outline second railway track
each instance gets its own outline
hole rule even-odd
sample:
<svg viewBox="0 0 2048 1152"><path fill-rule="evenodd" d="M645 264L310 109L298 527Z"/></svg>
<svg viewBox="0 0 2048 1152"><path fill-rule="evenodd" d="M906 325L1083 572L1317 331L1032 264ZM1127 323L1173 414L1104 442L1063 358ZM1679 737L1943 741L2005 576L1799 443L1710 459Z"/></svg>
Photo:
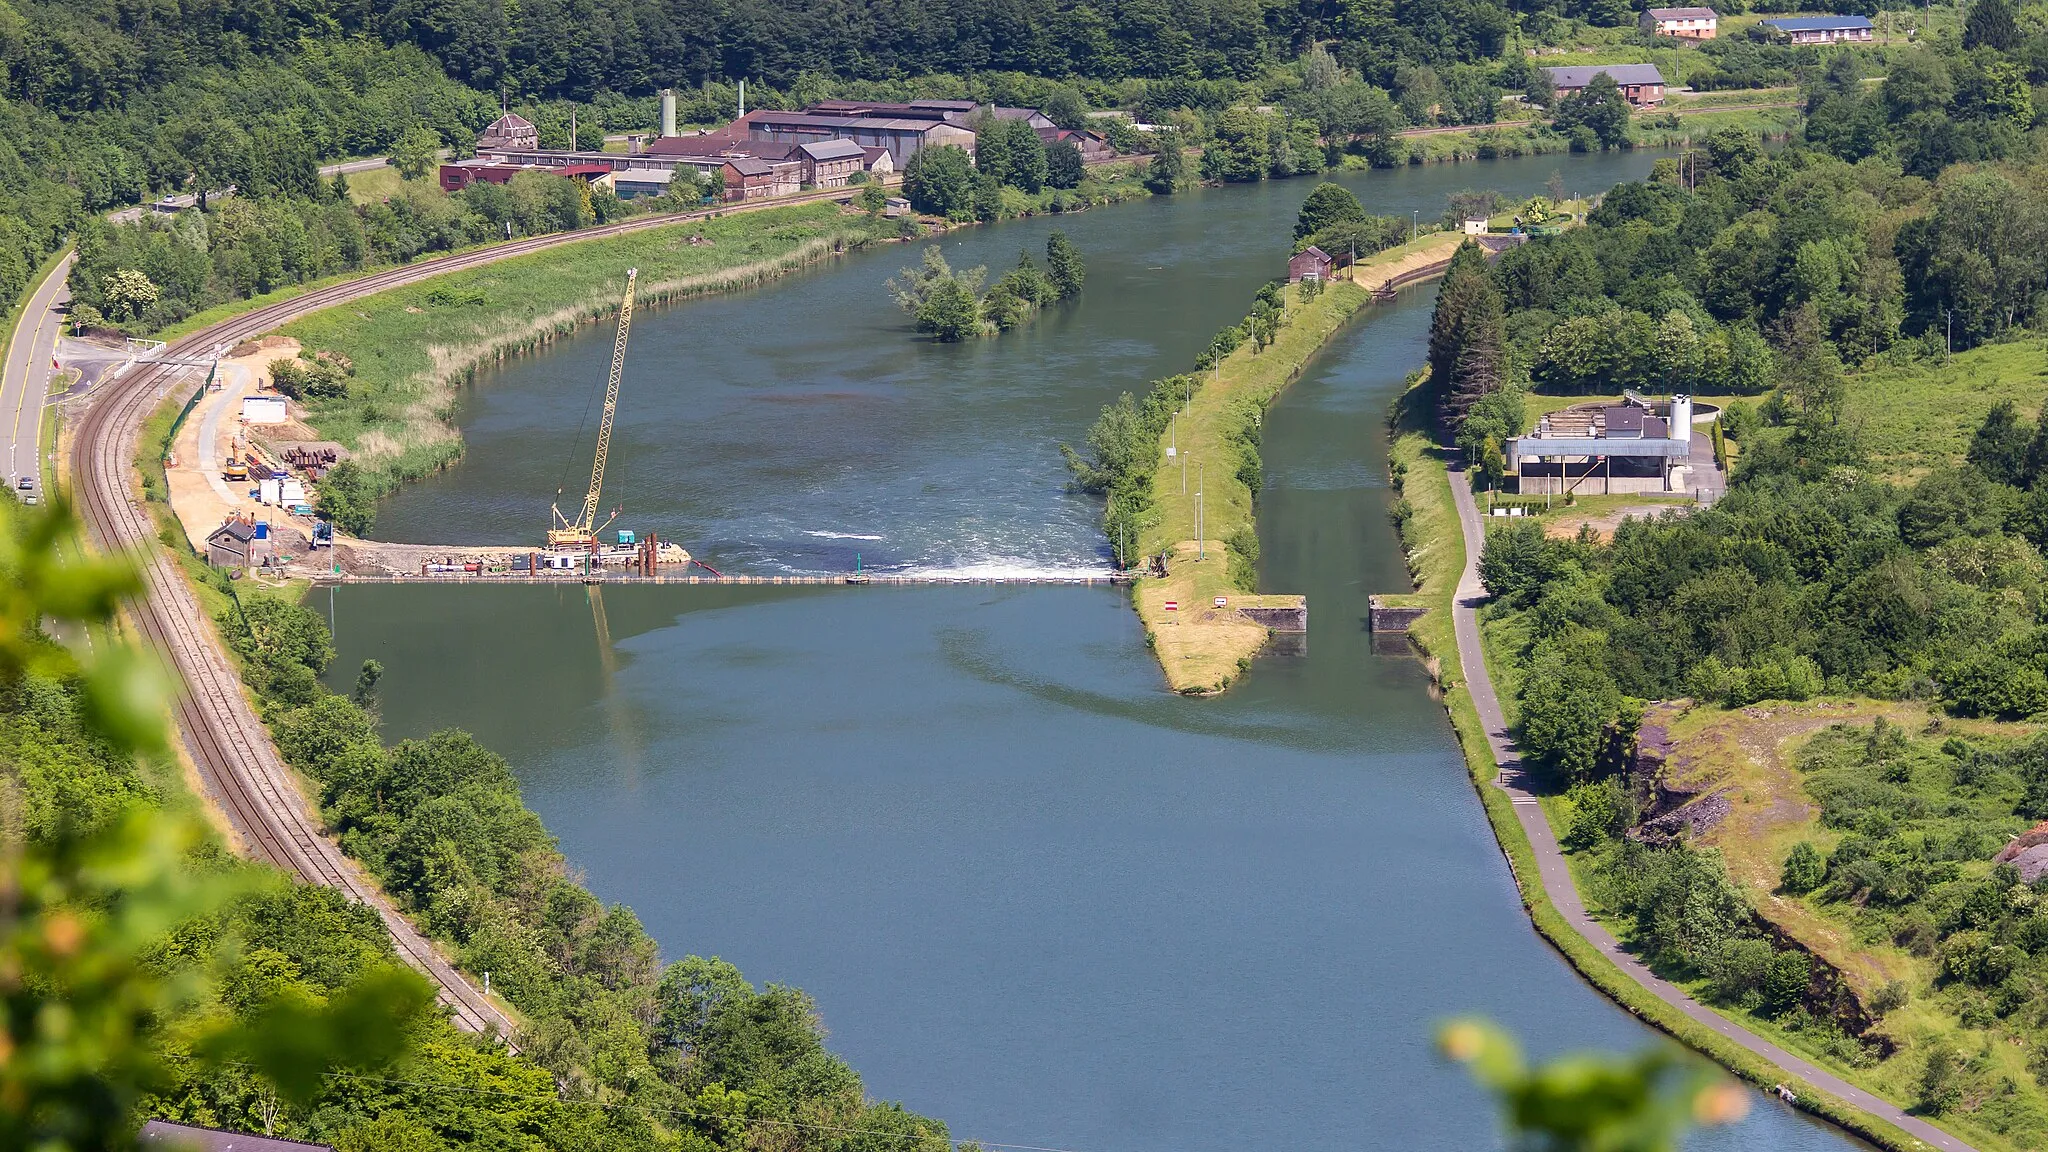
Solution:
<svg viewBox="0 0 2048 1152"><path fill-rule="evenodd" d="M305 797L248 699L193 591L162 549L153 545L154 523L134 492L130 474L144 421L178 384L181 369L174 365L149 365L109 383L93 401L75 430L73 464L79 504L94 543L106 552L133 556L143 579L143 591L127 606L137 628L182 687L173 710L180 732L211 798L219 805L249 853L312 883L332 887L378 911L401 957L429 978L459 1027L510 1036L511 1022L448 963L321 830ZM256 309L184 336L163 351L166 358L185 359L219 344L260 336L300 316L425 279L566 244L705 218L700 213L657 217L519 241L401 266ZM774 205L837 198L828 194L797 198Z"/></svg>

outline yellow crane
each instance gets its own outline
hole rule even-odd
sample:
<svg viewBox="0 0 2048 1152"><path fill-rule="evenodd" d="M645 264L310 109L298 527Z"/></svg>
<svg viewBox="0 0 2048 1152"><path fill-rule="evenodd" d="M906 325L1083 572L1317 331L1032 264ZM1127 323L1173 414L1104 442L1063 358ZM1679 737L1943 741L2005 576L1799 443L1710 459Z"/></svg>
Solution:
<svg viewBox="0 0 2048 1152"><path fill-rule="evenodd" d="M613 424L620 392L625 354L633 311L637 269L629 267L607 385L590 484L577 519L571 521L559 509L560 489L552 509L555 525L547 532L550 549L589 550L595 546L597 532L611 523L609 518L603 526L595 524Z"/></svg>

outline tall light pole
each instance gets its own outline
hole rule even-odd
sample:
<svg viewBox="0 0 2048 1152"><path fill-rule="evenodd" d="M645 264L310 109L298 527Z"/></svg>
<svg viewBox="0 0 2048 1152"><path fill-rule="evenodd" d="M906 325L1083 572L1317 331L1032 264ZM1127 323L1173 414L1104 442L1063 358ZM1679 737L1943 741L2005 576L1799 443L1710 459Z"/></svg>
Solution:
<svg viewBox="0 0 2048 1152"><path fill-rule="evenodd" d="M1198 548L1198 559L1206 559L1204 491L1205 491L1204 472L1205 466L1198 466L1198 479L1195 504L1196 512L1196 529Z"/></svg>

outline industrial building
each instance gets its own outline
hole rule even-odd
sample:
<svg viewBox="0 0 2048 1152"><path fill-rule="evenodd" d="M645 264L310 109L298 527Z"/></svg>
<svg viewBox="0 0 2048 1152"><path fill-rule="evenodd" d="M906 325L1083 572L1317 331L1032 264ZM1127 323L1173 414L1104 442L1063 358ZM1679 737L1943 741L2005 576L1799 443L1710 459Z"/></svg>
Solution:
<svg viewBox="0 0 2048 1152"><path fill-rule="evenodd" d="M1726 485L1715 459L1712 441L1701 429L1719 417L1713 406L1696 406L1691 397L1679 394L1660 404L1629 392L1623 403L1599 402L1577 405L1542 416L1534 432L1509 439L1505 449L1507 469L1521 494L1683 493L1721 490Z"/></svg>
<svg viewBox="0 0 2048 1152"><path fill-rule="evenodd" d="M981 115L1028 123L1045 143L1073 143L1087 163L1115 155L1105 138L1096 133L1059 128L1041 112L1030 108L984 107L967 100L924 100L901 103L843 100L822 101L802 111L753 110L715 131L683 135L677 131L674 92L668 89L662 96L660 135L651 140L631 135L624 153L542 149L536 126L509 111L479 135L476 157L440 165L441 188L452 193L480 180L503 184L524 171L541 171L608 187L624 199L665 193L680 168L724 177L727 202L786 194L802 187L833 188L853 183L856 171L878 180L890 177L923 148L950 145L974 152L976 134L970 126Z"/></svg>
<svg viewBox="0 0 2048 1152"><path fill-rule="evenodd" d="M930 117L882 115L871 112L852 114L810 111L796 112L758 111L747 114L746 129L748 140L800 144L829 140L848 140L864 147L885 149L898 169L923 148L953 145L973 152L975 132L938 116Z"/></svg>

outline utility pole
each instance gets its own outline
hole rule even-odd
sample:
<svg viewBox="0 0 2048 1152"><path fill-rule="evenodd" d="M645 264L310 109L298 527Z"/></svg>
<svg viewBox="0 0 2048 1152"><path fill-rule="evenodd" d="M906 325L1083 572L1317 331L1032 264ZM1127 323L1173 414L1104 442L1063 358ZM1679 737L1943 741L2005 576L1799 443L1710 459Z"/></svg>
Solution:
<svg viewBox="0 0 2048 1152"><path fill-rule="evenodd" d="M1419 237L1419 209L1412 210L1411 229L1411 244Z"/></svg>
<svg viewBox="0 0 2048 1152"><path fill-rule="evenodd" d="M1205 484L1203 474L1206 466L1198 466L1198 480L1195 505L1197 530L1198 559L1206 559L1206 547L1204 518L1205 514L1204 499Z"/></svg>
<svg viewBox="0 0 2048 1152"><path fill-rule="evenodd" d="M1952 361L1953 347L1953 308L1945 308L1946 328L1945 351L1945 366Z"/></svg>

